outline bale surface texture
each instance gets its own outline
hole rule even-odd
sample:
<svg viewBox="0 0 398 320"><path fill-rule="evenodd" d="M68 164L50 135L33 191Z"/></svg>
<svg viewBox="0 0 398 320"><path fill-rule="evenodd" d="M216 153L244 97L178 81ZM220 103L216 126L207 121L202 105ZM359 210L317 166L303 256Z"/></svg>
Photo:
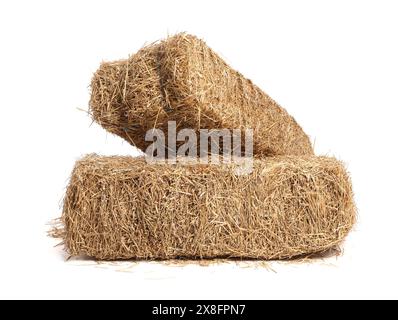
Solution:
<svg viewBox="0 0 398 320"><path fill-rule="evenodd" d="M249 80L233 69L201 40L194 36L183 33L144 47L128 59L114 62L103 63L92 79L91 90L90 111L96 121L109 131L122 137L145 152L150 143L145 141L145 134L149 129L160 128L167 134L167 121L176 121L178 131L185 128L200 129L241 129L243 133L246 128L253 129L254 139L254 153L258 156L293 155L312 155L313 151L309 138L293 118L271 98Z"/></svg>
<svg viewBox="0 0 398 320"><path fill-rule="evenodd" d="M343 165L334 158L320 157L280 157L254 161L254 172L246 176L236 175L234 165L169 165L147 164L144 158L120 157L102 157L95 155L88 155L76 163L65 197L62 220L64 226L63 235L65 246L71 256L84 255L104 260L124 259L227 258L284 259L325 251L336 246L342 241L354 224L356 215L350 179Z"/></svg>

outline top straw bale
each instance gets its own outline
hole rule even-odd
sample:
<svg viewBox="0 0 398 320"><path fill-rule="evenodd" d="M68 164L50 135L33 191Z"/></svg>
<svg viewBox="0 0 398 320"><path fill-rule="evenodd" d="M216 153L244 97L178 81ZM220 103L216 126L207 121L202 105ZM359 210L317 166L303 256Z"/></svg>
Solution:
<svg viewBox="0 0 398 320"><path fill-rule="evenodd" d="M102 63L92 80L91 89L90 111L96 121L109 131L122 137L126 140L144 151L152 143L145 140L145 133L152 128L162 129L167 137L167 121L176 121L178 131L185 128L200 129L240 129L244 135L245 128L253 129L253 146L255 156L298 155L312 155L313 151L309 138L293 118L271 98L248 79L232 68L201 40L194 36L182 33L146 46L125 60Z"/></svg>

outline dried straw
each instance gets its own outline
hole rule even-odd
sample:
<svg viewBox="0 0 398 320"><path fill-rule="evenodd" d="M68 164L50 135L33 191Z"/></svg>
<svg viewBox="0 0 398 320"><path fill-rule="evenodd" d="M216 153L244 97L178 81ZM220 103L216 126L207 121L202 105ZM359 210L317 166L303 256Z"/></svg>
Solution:
<svg viewBox="0 0 398 320"><path fill-rule="evenodd" d="M243 129L250 128L254 130L254 154L258 156L293 155L313 155L313 151L309 138L293 118L271 98L249 80L230 67L213 51L205 43L194 36L182 33L145 47L126 60L103 63L92 79L90 109L94 119L109 131L122 137L144 151L150 143L145 141L145 134L149 129L158 128L166 132L168 121L177 121L177 131L184 128L201 129Z"/></svg>
<svg viewBox="0 0 398 320"><path fill-rule="evenodd" d="M342 164L335 159L324 157L280 157L254 161L254 173L244 176L235 174L234 165L163 165L146 163L144 158L118 157L104 157L88 155L76 163L65 198L62 220L65 227L62 234L67 251L73 256L86 255L104 260L125 259L232 258L285 259L325 251L339 244L353 226L356 216L350 179Z"/></svg>

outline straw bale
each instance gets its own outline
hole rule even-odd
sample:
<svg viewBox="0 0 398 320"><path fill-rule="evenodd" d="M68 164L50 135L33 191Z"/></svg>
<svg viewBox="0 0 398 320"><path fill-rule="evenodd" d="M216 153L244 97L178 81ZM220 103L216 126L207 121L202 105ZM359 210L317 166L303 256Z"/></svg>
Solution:
<svg viewBox="0 0 398 320"><path fill-rule="evenodd" d="M163 130L167 134L167 121L176 121L178 130L189 128L196 129L240 129L243 137L247 128L253 129L254 152L255 156L296 155L313 155L313 149L309 138L295 120L270 97L249 80L231 67L201 40L189 34L182 33L144 47L135 54L124 60L103 63L93 77L91 87L90 111L94 119L107 130L122 137L145 152L150 143L145 140L145 133L150 129L157 128ZM179 142L176 147L183 143Z"/></svg>
<svg viewBox="0 0 398 320"><path fill-rule="evenodd" d="M62 220L64 227L62 235L67 250L72 256L85 255L103 260L126 259L200 259L225 258L284 259L326 251L340 244L352 227L356 218L356 213L350 179L342 163L333 158L308 156L285 156L254 161L254 171L248 175L237 175L235 164L168 165L148 164L143 157L103 157L93 154L78 160L73 171L64 201Z"/></svg>

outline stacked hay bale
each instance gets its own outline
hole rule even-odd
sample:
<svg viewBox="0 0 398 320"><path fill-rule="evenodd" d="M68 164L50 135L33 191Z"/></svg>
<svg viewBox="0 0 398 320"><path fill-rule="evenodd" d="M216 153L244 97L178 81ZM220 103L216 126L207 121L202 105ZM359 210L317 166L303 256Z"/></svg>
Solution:
<svg viewBox="0 0 398 320"><path fill-rule="evenodd" d="M100 259L131 259L212 258L226 257L272 259L281 259L328 250L343 240L356 220L350 180L342 164L333 158L308 156L302 157L283 157L255 160L253 174L237 176L234 172L234 164L224 165L171 165L147 164L144 158L120 157L104 157L89 155L76 163L64 203L65 243L71 255L83 254Z"/></svg>
<svg viewBox="0 0 398 320"><path fill-rule="evenodd" d="M313 151L309 138L293 118L271 98L249 80L230 67L200 39L186 34L179 34L163 41L145 47L128 59L102 64L94 76L91 84L92 92L90 107L93 118L107 130L118 135L142 150L146 150L150 143L145 140L145 133L151 129L162 129L167 134L167 121L176 121L178 131L185 128L200 129L253 129L254 154L258 156L297 155L311 155Z"/></svg>
<svg viewBox="0 0 398 320"><path fill-rule="evenodd" d="M255 161L250 175L237 175L235 164L212 165L148 164L144 158L87 156L77 162L65 197L62 219L64 227L62 234L67 250L72 256L83 255L106 260L120 259L229 258L284 259L325 251L341 243L355 222L356 214L350 179L342 163L333 158L315 157L308 137L297 123L288 113L250 81L232 69L201 40L186 34L181 34L148 46L126 60L103 64L93 77L90 107L94 119L107 130L118 135L144 151L151 143L144 140L146 132L151 129L161 129L167 134L168 121L176 121L178 130L188 128L199 129L253 129Z"/></svg>

